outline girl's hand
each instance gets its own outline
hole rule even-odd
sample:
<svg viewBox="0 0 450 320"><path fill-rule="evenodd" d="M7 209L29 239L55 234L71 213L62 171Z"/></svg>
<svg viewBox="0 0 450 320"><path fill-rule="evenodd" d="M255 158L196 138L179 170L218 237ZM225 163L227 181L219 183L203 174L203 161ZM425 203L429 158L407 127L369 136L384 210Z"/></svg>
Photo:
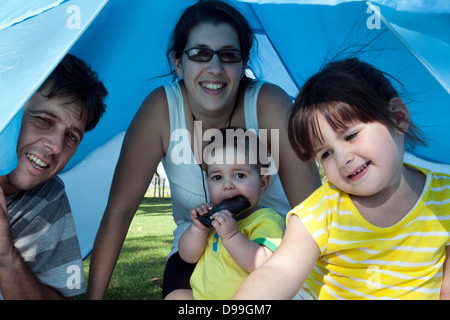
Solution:
<svg viewBox="0 0 450 320"><path fill-rule="evenodd" d="M231 238L238 232L237 228L237 224L230 211L226 210L223 210L216 213L212 216L213 220L212 221L212 225L215 229L217 233L222 239L223 241Z"/></svg>
<svg viewBox="0 0 450 320"><path fill-rule="evenodd" d="M212 205L209 203L203 203L190 210L190 216L192 220L194 226L203 231L208 230L209 232L209 228L202 224L199 220L199 216L203 216L209 213L209 210L212 209Z"/></svg>

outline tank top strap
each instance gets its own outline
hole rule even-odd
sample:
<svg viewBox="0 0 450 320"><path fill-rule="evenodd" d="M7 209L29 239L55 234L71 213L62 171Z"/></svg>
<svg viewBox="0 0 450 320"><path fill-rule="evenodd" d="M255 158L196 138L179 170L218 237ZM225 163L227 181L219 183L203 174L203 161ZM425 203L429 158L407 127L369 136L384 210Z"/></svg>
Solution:
<svg viewBox="0 0 450 320"><path fill-rule="evenodd" d="M168 83L164 85L168 102L168 107L170 122L170 134L172 135L173 131L177 129L186 129L186 122L185 118L183 98L181 89L178 81L172 83Z"/></svg>
<svg viewBox="0 0 450 320"><path fill-rule="evenodd" d="M257 101L260 89L264 83L263 81L259 81L254 84L247 87L244 97L244 111L246 127L248 129L254 129L257 133L259 129L257 110Z"/></svg>

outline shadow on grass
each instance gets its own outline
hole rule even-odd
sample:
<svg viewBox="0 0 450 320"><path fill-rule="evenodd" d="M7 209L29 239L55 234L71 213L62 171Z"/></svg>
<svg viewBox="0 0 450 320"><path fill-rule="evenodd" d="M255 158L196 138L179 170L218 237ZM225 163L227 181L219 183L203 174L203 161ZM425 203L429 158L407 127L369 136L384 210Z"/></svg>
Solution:
<svg viewBox="0 0 450 320"><path fill-rule="evenodd" d="M136 211L136 215L150 214L159 216L168 215L166 214L171 215L172 213L171 198L165 198L160 200L153 198L148 197L144 197L142 200L137 212Z"/></svg>

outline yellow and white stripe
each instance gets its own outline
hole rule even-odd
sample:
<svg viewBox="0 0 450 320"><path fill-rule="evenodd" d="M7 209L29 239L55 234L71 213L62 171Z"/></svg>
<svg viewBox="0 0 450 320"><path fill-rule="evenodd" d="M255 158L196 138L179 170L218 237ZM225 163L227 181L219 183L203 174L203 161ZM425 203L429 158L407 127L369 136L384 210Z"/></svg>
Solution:
<svg viewBox="0 0 450 320"><path fill-rule="evenodd" d="M427 176L423 193L413 209L399 222L390 227L382 228L372 225L360 215L349 196L329 183L322 186L306 200L290 212L288 217L293 214L298 215L317 243L321 251L321 255L303 288L316 299L439 299L445 256L445 247L449 243L450 227L450 176L418 168Z"/></svg>

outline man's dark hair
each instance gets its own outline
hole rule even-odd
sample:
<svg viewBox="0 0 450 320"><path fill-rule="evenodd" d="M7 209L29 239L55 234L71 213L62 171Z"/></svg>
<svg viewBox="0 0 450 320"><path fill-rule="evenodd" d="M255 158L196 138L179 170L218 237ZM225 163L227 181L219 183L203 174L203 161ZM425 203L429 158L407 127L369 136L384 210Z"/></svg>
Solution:
<svg viewBox="0 0 450 320"><path fill-rule="evenodd" d="M71 54L67 54L46 80L41 86L38 91L44 96L49 99L56 97L67 99L66 103L70 104L79 101L81 104L81 116L86 111L88 116L85 130L86 132L94 129L104 112L106 107L104 100L108 94L108 92L102 82L98 80L97 73L94 71L83 61Z"/></svg>

